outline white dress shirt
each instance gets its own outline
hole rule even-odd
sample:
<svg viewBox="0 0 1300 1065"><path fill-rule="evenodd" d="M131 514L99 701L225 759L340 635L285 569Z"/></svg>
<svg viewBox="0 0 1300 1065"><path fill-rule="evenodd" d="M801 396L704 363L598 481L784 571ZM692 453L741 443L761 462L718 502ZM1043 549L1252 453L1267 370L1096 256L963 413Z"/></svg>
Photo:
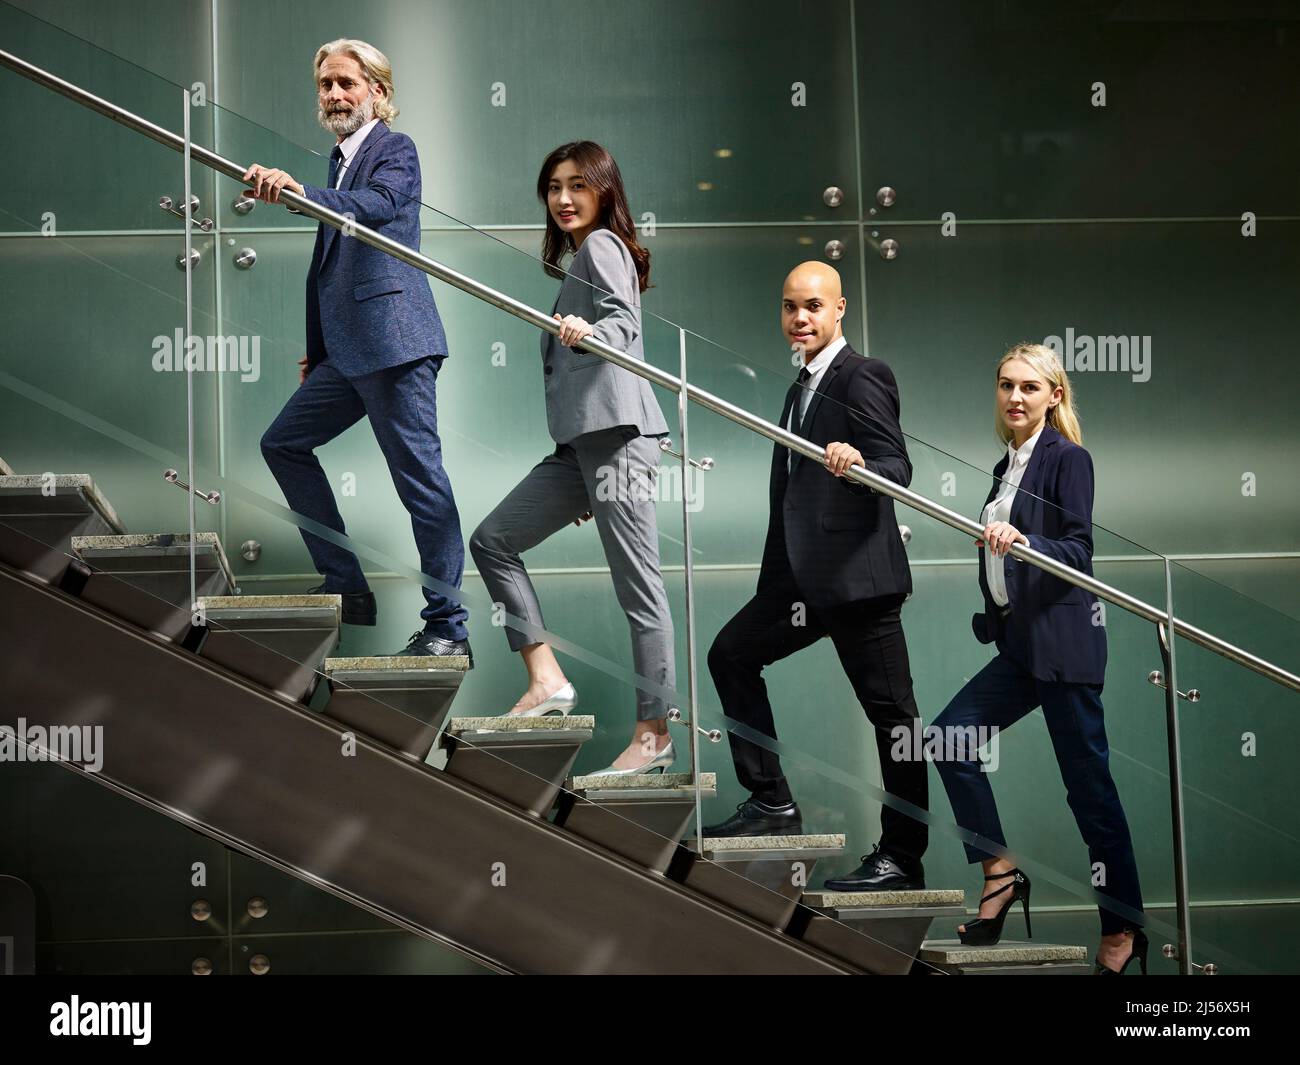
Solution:
<svg viewBox="0 0 1300 1065"><path fill-rule="evenodd" d="M1017 449L1012 442L1008 443L1008 463L995 498L984 508L981 521L985 526L993 522L1009 522L1014 499L1042 429L1037 432ZM1004 568L1007 556L996 556L986 546L984 560L986 580L993 600L999 606L1009 605Z"/></svg>
<svg viewBox="0 0 1300 1065"><path fill-rule="evenodd" d="M342 157L336 177L334 188L338 189L341 185L350 163L373 128L380 120L376 118L370 120L338 144Z"/></svg>
<svg viewBox="0 0 1300 1065"><path fill-rule="evenodd" d="M811 375L804 386L799 399L799 419L801 423L805 416L812 397L816 391L825 372L833 359L846 344L847 338L840 336L823 347L812 360L803 367ZM795 408L793 404L785 427L788 431L793 431ZM790 452L787 459L788 472L792 467L794 453Z"/></svg>

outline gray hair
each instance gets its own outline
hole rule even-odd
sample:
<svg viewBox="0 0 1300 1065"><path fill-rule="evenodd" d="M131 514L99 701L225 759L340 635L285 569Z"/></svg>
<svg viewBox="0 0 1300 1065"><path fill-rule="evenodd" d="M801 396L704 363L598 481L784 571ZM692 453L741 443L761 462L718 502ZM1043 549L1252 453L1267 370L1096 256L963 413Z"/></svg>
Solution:
<svg viewBox="0 0 1300 1065"><path fill-rule="evenodd" d="M382 87L384 95L374 103L374 115L386 124L390 124L399 112L393 102L394 90L392 71L388 58L378 49L366 42L353 39L340 38L320 46L316 53L314 61L314 80L318 83L322 63L331 55L344 54L351 56L361 67L367 80Z"/></svg>

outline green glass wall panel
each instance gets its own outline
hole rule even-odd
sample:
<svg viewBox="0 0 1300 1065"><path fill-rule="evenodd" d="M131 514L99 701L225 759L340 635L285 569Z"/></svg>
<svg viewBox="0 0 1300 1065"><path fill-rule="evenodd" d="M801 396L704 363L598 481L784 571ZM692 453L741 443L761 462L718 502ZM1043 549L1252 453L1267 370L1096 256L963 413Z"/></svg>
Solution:
<svg viewBox="0 0 1300 1065"><path fill-rule="evenodd" d="M132 532L177 532L187 527L185 498L161 478L166 468L184 469L186 450L186 373L157 367L177 351L175 334L184 324L184 277L174 264L183 242L164 236L0 237L0 284L7 304L6 327L0 340L0 369L30 391L6 389L0 439L7 461L20 472L90 473ZM217 413L214 375L194 374L194 411L199 443L213 439ZM196 272L195 295L202 295L202 277L211 269L212 239L194 242L207 259ZM212 528L218 512L205 506L196 514L201 528ZM204 315L195 314L195 333L204 334Z"/></svg>
<svg viewBox="0 0 1300 1065"><path fill-rule="evenodd" d="M1282 614L1292 620L1300 621L1300 557L1236 558L1230 556L1222 558L1179 559L1179 565L1184 570L1195 573L1234 590L1247 601L1258 603ZM1209 616L1202 618L1209 623ZM1266 613L1257 616L1267 617Z"/></svg>
<svg viewBox="0 0 1300 1065"><path fill-rule="evenodd" d="M11 113L29 116L31 135L23 137L22 165L7 179L5 201L0 210L0 232L34 232L52 226L59 232L144 229L180 231L180 220L159 210L159 197L168 196L178 205L183 198L183 173L179 154L7 70L0 70L0 90ZM0 3L0 36L7 51L178 134L182 133L185 97L180 84L158 75L158 65L136 66L10 5ZM192 136L197 143L212 144L210 108L192 109ZM207 171L195 168L192 193L200 197L202 211L210 211L212 182ZM168 28L160 24L155 32L160 39L186 34L180 23ZM98 10L102 19L112 5L82 4L83 11ZM207 76L197 68L194 79Z"/></svg>
<svg viewBox="0 0 1300 1065"><path fill-rule="evenodd" d="M139 0L100 2L93 0L7 0L4 6L25 14L33 26L38 20L61 32L55 34L45 31L50 40L57 40L60 54L72 54L75 48L74 36L126 62L112 64L119 71L129 64L179 85L191 86L196 81L209 81L212 61L212 4L207 0L195 0L179 4L171 0ZM12 38L5 46L22 53Z"/></svg>
<svg viewBox="0 0 1300 1065"><path fill-rule="evenodd" d="M898 259L867 258L868 327L872 354L886 359L898 375L906 430L942 450L990 471L1003 452L992 431L993 372L999 357L1014 342L1055 337L1081 360L1071 377L1087 445L1096 465L1096 521L1140 544L1168 553L1297 550L1293 456L1300 441L1295 421L1285 403L1243 401L1239 388L1286 395L1300 384L1295 362L1282 357L1294 322L1298 223L1271 224L1255 238L1243 238L1232 225L1154 223L1077 225L967 226L944 238L937 226L881 228L902 245ZM943 487L928 475L915 486L933 498ZM1083 370L1085 355L1106 347L1105 370L1100 356Z"/></svg>
<svg viewBox="0 0 1300 1065"><path fill-rule="evenodd" d="M1300 892L1300 836L1296 831L1295 811L1300 800L1300 785L1289 765L1300 733L1295 710L1295 694L1182 638L1176 644L1177 687L1182 693L1194 689L1201 695L1198 702L1180 700L1179 712L1188 793L1189 867L1194 899L1296 897ZM1300 674L1300 622L1179 563L1172 568L1174 608L1178 617L1242 646L1296 674ZM1255 568L1272 572L1280 583L1288 573L1263 560ZM1248 878L1235 875L1241 869L1253 870Z"/></svg>
<svg viewBox="0 0 1300 1065"><path fill-rule="evenodd" d="M857 0L856 12L863 190L869 205L882 185L895 188L898 202L879 211L880 219L939 219L944 211L965 219L1048 218L1227 217L1298 214L1300 199L1293 176L1300 156L1295 137L1280 133L1276 118L1300 107L1300 87L1293 76L1300 54L1290 5L1231 5L1200 9L1167 4L1117 5L1099 0L1047 5L1025 0L992 4L939 0L903 5Z"/></svg>
<svg viewBox="0 0 1300 1065"><path fill-rule="evenodd" d="M828 218L834 213L821 199L824 187L837 184L853 195L855 161L849 3L730 2L704 5L679 0L653 5L611 5L595 17L578 17L562 5L509 2L378 5L364 9L336 0L285 13L268 34L264 7L244 0L224 0L218 7L218 52L223 106L255 116L296 143L329 146L316 124L311 62L320 43L344 35L366 39L386 52L394 67L399 126L425 148L424 200L473 224L534 222L536 170L552 147L583 137L604 143L618 158L636 212L651 211L662 221ZM818 29L817 48L790 48L790 27L813 20Z"/></svg>

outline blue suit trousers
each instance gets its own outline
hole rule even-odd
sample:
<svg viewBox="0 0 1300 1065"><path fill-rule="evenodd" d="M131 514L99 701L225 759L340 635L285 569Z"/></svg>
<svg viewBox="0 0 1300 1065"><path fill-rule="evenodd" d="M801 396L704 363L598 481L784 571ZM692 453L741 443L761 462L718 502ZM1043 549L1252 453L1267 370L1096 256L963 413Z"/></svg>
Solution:
<svg viewBox="0 0 1300 1065"><path fill-rule="evenodd" d="M1130 912L1099 906L1103 936L1141 924L1142 903L1136 862L1128 824L1109 767L1109 756L1099 685L1038 681L1022 664L1025 656L1016 654L1013 635L1011 646L999 639L997 656L966 684L933 723L939 729L991 726L1004 730L1041 705L1067 794L1067 799L1094 866L1105 874L1096 889ZM968 744L946 743L937 765L958 825L1005 849L1006 845L990 781ZM966 857L972 863L997 856L973 843L965 843ZM962 734L944 731L945 737Z"/></svg>
<svg viewBox="0 0 1300 1065"><path fill-rule="evenodd" d="M314 449L335 438L364 417L368 417L402 503L410 514L421 570L448 590L460 588L463 574L464 548L458 512L442 461L436 411L436 381L443 357L430 356L349 379L327 359L316 365L262 437L261 450L291 510L342 534L346 531L332 491ZM303 539L328 593L363 592L369 588L355 553L301 529ZM438 590L423 586L426 605L421 613L427 632L449 640L466 639L467 611L458 601Z"/></svg>

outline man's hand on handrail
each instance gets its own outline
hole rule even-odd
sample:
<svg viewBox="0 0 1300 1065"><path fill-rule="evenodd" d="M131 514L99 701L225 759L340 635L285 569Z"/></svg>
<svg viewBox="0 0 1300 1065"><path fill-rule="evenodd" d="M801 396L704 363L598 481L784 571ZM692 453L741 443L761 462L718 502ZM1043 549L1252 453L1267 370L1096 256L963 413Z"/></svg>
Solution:
<svg viewBox="0 0 1300 1065"><path fill-rule="evenodd" d="M827 470L837 477L842 477L852 465L866 466L860 452L850 444L839 442L833 442L826 445L823 461Z"/></svg>
<svg viewBox="0 0 1300 1065"><path fill-rule="evenodd" d="M304 187L286 172L278 169L264 167L254 162L243 175L242 180L252 185L252 190L244 190L243 196L262 200L268 203L279 203L279 193L286 188L299 195L304 195Z"/></svg>

